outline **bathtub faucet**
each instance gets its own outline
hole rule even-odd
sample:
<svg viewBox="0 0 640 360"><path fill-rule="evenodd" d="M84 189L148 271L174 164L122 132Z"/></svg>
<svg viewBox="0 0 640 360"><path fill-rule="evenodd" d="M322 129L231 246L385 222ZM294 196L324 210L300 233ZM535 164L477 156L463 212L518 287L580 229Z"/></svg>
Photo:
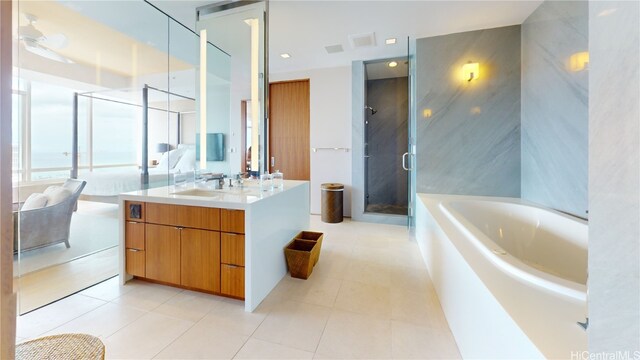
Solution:
<svg viewBox="0 0 640 360"><path fill-rule="evenodd" d="M586 331L589 325L589 319L587 316L585 322L579 322L578 320L577 325L579 325L581 327Z"/></svg>

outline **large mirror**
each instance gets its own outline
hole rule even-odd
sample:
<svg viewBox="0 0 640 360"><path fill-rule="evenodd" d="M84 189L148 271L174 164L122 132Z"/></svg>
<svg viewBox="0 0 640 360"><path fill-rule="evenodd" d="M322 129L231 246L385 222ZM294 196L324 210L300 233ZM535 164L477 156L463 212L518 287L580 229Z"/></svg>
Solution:
<svg viewBox="0 0 640 360"><path fill-rule="evenodd" d="M207 143L207 169L228 174L244 173L255 176L264 171L267 157L264 140L266 115L266 87L267 79L265 51L266 39L267 2L253 2L247 1L200 7L197 11L198 20L196 26L202 40L204 36L221 51L228 54L228 58L223 57L220 53L214 50L207 52L207 67L213 66L216 72L207 69L207 91L200 96L207 99L205 117L202 112L199 117L199 143ZM228 61L229 74L223 73L225 61ZM209 154L214 160L209 162ZM201 162L201 168L206 164ZM219 156L222 151L224 156Z"/></svg>

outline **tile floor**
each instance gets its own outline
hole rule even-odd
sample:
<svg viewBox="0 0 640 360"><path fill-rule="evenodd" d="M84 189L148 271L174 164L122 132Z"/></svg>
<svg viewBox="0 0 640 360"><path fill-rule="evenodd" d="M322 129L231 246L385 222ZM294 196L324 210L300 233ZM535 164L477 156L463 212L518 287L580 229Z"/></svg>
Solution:
<svg viewBox="0 0 640 360"><path fill-rule="evenodd" d="M18 318L17 334L19 341L44 335L69 332L82 332L98 336L105 342L108 359L334 359L338 358L361 359L452 359L460 356L416 245L403 227L346 221L341 224L323 224L317 216L311 216L311 228L325 233L320 260L307 281L285 277L253 314L244 312L242 302L138 281L120 287L116 278L107 281L53 304Z"/></svg>

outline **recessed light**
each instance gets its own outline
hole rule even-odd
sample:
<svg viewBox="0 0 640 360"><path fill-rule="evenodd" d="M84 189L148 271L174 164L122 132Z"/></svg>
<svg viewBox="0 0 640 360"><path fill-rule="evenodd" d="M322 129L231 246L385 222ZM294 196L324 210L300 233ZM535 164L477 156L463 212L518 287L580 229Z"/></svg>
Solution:
<svg viewBox="0 0 640 360"><path fill-rule="evenodd" d="M388 45L396 44L397 39L395 38L389 38L385 40L385 44Z"/></svg>
<svg viewBox="0 0 640 360"><path fill-rule="evenodd" d="M279 55L283 58L286 59L287 59L291 57L291 55L287 53L283 53Z"/></svg>
<svg viewBox="0 0 640 360"><path fill-rule="evenodd" d="M392 61L388 63L388 66L391 68L393 68L397 66L399 64L395 61Z"/></svg>

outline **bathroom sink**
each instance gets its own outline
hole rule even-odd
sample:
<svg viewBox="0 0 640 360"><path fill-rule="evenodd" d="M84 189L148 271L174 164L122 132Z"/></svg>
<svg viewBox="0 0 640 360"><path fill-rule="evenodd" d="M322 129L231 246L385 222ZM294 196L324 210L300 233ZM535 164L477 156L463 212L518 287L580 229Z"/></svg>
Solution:
<svg viewBox="0 0 640 360"><path fill-rule="evenodd" d="M210 197L214 197L224 195L248 195L259 196L259 188L252 188L246 187L242 188L236 187L216 190L218 189L191 189L183 191L174 192L173 195L193 196Z"/></svg>
<svg viewBox="0 0 640 360"><path fill-rule="evenodd" d="M192 189L191 189L183 191L179 191L172 193L174 195L191 196L210 197L214 197L219 196L222 194L218 191L214 190Z"/></svg>

